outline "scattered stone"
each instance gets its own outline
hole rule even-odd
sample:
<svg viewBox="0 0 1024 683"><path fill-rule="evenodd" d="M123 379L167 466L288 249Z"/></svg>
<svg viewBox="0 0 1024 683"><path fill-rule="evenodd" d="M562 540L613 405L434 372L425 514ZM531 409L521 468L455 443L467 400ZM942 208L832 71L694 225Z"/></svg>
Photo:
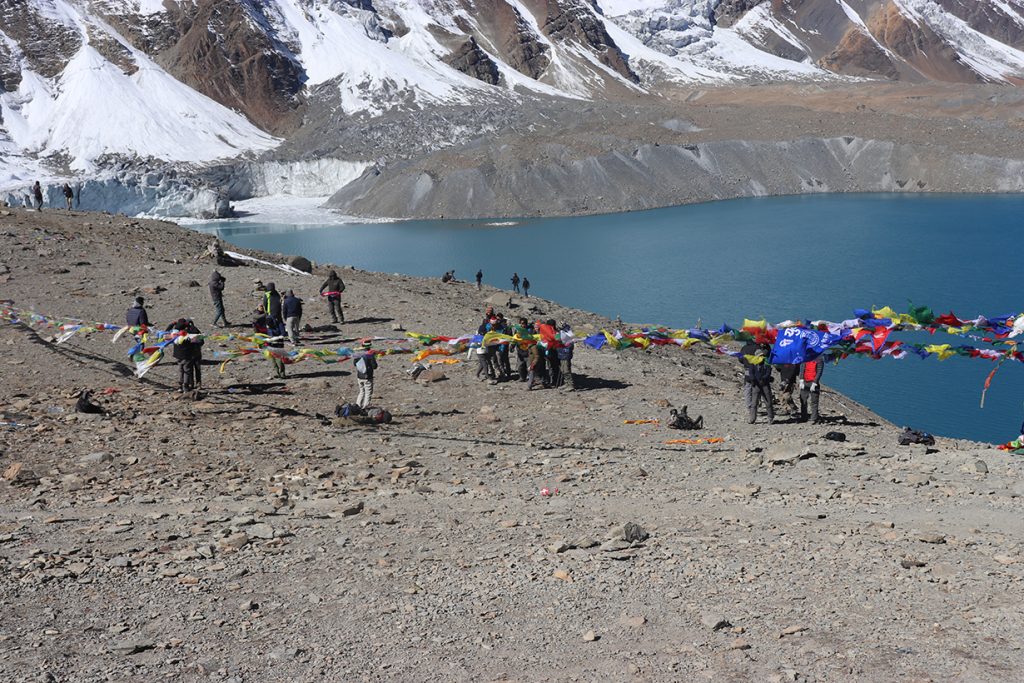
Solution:
<svg viewBox="0 0 1024 683"><path fill-rule="evenodd" d="M900 565L905 569L918 568L926 566L926 562L912 558L905 558L900 561Z"/></svg>
<svg viewBox="0 0 1024 683"><path fill-rule="evenodd" d="M346 517L352 516L356 515L360 513L364 510L365 505L363 501L360 501L354 505L341 509L341 514Z"/></svg>
<svg viewBox="0 0 1024 683"><path fill-rule="evenodd" d="M3 473L3 478L8 481L11 485L18 486L33 486L39 483L39 478L32 470L25 467L23 463L17 462L7 467Z"/></svg>
<svg viewBox="0 0 1024 683"><path fill-rule="evenodd" d="M110 653L128 656L140 653L155 648L155 643L148 641L127 640L125 641L117 641L109 645L107 649Z"/></svg>
<svg viewBox="0 0 1024 683"><path fill-rule="evenodd" d="M780 638L801 633L809 630L809 627L804 625L794 625L786 628L780 633Z"/></svg>
<svg viewBox="0 0 1024 683"><path fill-rule="evenodd" d="M430 368L418 374L416 378L416 382L423 385L447 380L447 377L443 370L439 368Z"/></svg>
<svg viewBox="0 0 1024 683"><path fill-rule="evenodd" d="M311 262L307 258L300 256L293 256L288 260L288 265L296 269L305 273L312 273L313 267Z"/></svg>
<svg viewBox="0 0 1024 683"><path fill-rule="evenodd" d="M259 523L248 527L247 532L248 536L252 538L265 539L273 539L275 530L271 525L266 523Z"/></svg>
<svg viewBox="0 0 1024 683"><path fill-rule="evenodd" d="M728 647L729 650L748 650L752 647L747 641L741 638L737 638L730 643Z"/></svg>
<svg viewBox="0 0 1024 683"><path fill-rule="evenodd" d="M985 461L979 459L974 462L974 468L977 473L986 474L990 471Z"/></svg>
<svg viewBox="0 0 1024 683"><path fill-rule="evenodd" d="M944 535L936 533L923 533L918 536L918 540L924 543L931 544L944 544L948 541Z"/></svg>
<svg viewBox="0 0 1024 683"><path fill-rule="evenodd" d="M701 615L700 620L702 624L713 631L717 631L732 626L729 620L721 614L716 612L707 612Z"/></svg>
<svg viewBox="0 0 1024 683"><path fill-rule="evenodd" d="M553 577L560 580L568 582L572 582L572 577L567 571L559 569L553 572Z"/></svg>
<svg viewBox="0 0 1024 683"><path fill-rule="evenodd" d="M586 642L593 642L599 640L600 636L598 636L594 630L589 630L583 634L583 640Z"/></svg>

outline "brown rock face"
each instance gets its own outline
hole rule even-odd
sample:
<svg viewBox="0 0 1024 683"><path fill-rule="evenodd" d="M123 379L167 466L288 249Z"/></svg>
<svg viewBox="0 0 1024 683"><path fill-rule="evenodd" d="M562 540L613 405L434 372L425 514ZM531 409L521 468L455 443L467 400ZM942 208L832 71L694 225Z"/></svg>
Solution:
<svg viewBox="0 0 1024 683"><path fill-rule="evenodd" d="M178 14L172 16L181 37L172 47L158 55L157 61L178 79L224 105L241 111L258 126L274 133L286 132L297 123L298 95L302 88L303 74L300 66L286 57L256 25L257 17L251 17L242 3L201 0L195 5L174 5Z"/></svg>
<svg viewBox="0 0 1024 683"><path fill-rule="evenodd" d="M895 80L899 78L899 72L887 53L879 47L877 43L861 29L852 26L845 34L836 49L818 61L820 66L836 73L857 76L881 75L889 79Z"/></svg>
<svg viewBox="0 0 1024 683"><path fill-rule="evenodd" d="M475 38L471 37L457 48L446 60L450 66L472 77L492 85L497 85L500 78L498 66L480 47Z"/></svg>
<svg viewBox="0 0 1024 683"><path fill-rule="evenodd" d="M928 78L951 82L979 82L983 80L978 74L960 62L959 54L929 27L916 24L902 13L894 4L889 3L884 5L869 18L868 25L869 29L879 42L896 54L916 70Z"/></svg>
<svg viewBox="0 0 1024 683"><path fill-rule="evenodd" d="M589 7L581 4L575 0L545 0L546 17L541 27L542 32L553 40L578 43L593 50L602 63L632 82L639 82L639 78L631 69L626 58ZM537 15L544 16L544 12Z"/></svg>
<svg viewBox="0 0 1024 683"><path fill-rule="evenodd" d="M723 0L715 7L713 17L715 25L725 28L732 26L750 10L766 1L767 0Z"/></svg>
<svg viewBox="0 0 1024 683"><path fill-rule="evenodd" d="M1000 41L1020 49L1024 49L1024 27L1008 15L998 4L976 0L935 0L937 4L952 14L962 19L976 30Z"/></svg>
<svg viewBox="0 0 1024 683"><path fill-rule="evenodd" d="M30 67L44 77L51 78L61 73L65 65L81 47L82 41L79 33L58 22L47 19L27 2L4 0L0 2L0 29L18 43ZM9 75L4 80L6 90L16 88L20 80L20 74L15 78ZM8 61L13 62L12 58L8 55ZM0 65L4 58L0 55Z"/></svg>
<svg viewBox="0 0 1024 683"><path fill-rule="evenodd" d="M461 30L474 36L481 45L521 73L536 80L541 78L550 63L549 48L540 41L529 24L518 10L503 0L477 0L473 2L467 2L465 9L473 15L476 22L475 26L460 18L456 20Z"/></svg>

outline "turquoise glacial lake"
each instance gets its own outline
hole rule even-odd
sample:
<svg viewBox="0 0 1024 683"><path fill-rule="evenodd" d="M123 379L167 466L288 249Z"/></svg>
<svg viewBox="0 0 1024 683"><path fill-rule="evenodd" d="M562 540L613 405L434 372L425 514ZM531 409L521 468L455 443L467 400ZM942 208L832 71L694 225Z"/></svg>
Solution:
<svg viewBox="0 0 1024 683"><path fill-rule="evenodd" d="M486 284L507 288L513 271L530 278L532 294L628 321L679 327L741 325L744 318L844 320L856 309L888 305L905 312L908 301L965 318L1022 312L1024 305L1020 244L1024 229L1024 195L881 195L869 194L740 199L625 214L504 221L415 221L396 223L311 225L225 221L195 227L239 246L289 254L371 270L437 277L452 268L460 279L470 279L480 267ZM981 389L992 362L958 357L943 362L908 356L905 360L851 358L826 369L825 381L893 422L948 436L1002 443L1018 435L1024 413L1024 363L1006 363L996 376L983 409L979 407ZM974 343L943 333L935 335L935 343ZM908 341L923 341L929 334L892 335ZM436 330L442 334L458 334L466 330Z"/></svg>

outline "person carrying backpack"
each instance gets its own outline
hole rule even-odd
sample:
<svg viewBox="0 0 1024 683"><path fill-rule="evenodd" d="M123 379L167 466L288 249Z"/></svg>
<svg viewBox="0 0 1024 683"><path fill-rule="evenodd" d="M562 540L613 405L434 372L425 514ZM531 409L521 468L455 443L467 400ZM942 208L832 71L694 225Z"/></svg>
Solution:
<svg viewBox="0 0 1024 683"><path fill-rule="evenodd" d="M511 279L512 288L515 293L520 293L520 279L517 272L514 273Z"/></svg>
<svg viewBox="0 0 1024 683"><path fill-rule="evenodd" d="M279 292L276 289L276 284L272 282L267 284L265 292L263 296L263 303L264 311L275 323L269 333L273 336L284 336L284 321L282 311L282 299Z"/></svg>
<svg viewBox="0 0 1024 683"><path fill-rule="evenodd" d="M66 202L67 211L71 211L74 194L73 190L69 184L65 183L62 189Z"/></svg>
<svg viewBox="0 0 1024 683"><path fill-rule="evenodd" d="M477 290L481 290L482 286L482 281L483 275L482 270L478 270L475 277Z"/></svg>
<svg viewBox="0 0 1024 683"><path fill-rule="evenodd" d="M192 321L181 318L168 326L167 330L178 334L172 346L172 356L177 361L179 368L179 393L188 393L201 388L201 365L203 340L191 337L191 335L201 334Z"/></svg>
<svg viewBox="0 0 1024 683"><path fill-rule="evenodd" d="M343 312L340 301L341 294L345 291L345 284L335 271L331 269L326 280L322 285L319 291L322 296L326 296L329 314L333 323L345 323Z"/></svg>
<svg viewBox="0 0 1024 683"><path fill-rule="evenodd" d="M211 274L208 283L209 292L215 309L215 318L212 325L216 326L221 320L225 328L231 324L226 320L226 316L223 299L223 293L225 286L226 278L215 269Z"/></svg>
<svg viewBox="0 0 1024 683"><path fill-rule="evenodd" d="M768 424L772 424L774 420L774 407L771 387L772 377L772 367L768 362L768 354L763 348L757 350L754 354L756 358L760 358L762 362L751 362L746 365L746 380L750 384L752 396L749 408L748 423L752 424L756 422L759 405L764 402L767 410Z"/></svg>
<svg viewBox="0 0 1024 683"><path fill-rule="evenodd" d="M523 295L527 298L529 297L529 293L530 283L528 279L524 277L522 281Z"/></svg>
<svg viewBox="0 0 1024 683"><path fill-rule="evenodd" d="M370 341L364 341L361 345L361 354L356 357L355 366L357 373L358 392L356 402L359 407L364 410L369 406L372 399L374 386L374 373L378 365L372 350Z"/></svg>

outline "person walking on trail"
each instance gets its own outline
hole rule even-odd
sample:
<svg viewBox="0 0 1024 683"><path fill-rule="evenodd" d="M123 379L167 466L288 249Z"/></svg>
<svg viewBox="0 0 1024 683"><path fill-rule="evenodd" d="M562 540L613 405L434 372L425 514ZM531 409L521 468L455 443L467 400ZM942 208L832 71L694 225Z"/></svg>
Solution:
<svg viewBox="0 0 1024 683"><path fill-rule="evenodd" d="M144 306L144 298L140 296L135 298L133 305L126 311L126 323L129 327L142 326L149 327L150 323L148 318L148 314Z"/></svg>
<svg viewBox="0 0 1024 683"><path fill-rule="evenodd" d="M294 295L293 290L288 290L282 305L286 328L287 333L292 344L299 345L299 335L302 313L302 300Z"/></svg>
<svg viewBox="0 0 1024 683"><path fill-rule="evenodd" d="M544 364L544 351L540 344L535 342L529 347L528 356L528 366L527 389L528 391L532 390L535 385L539 383L543 386L547 386Z"/></svg>
<svg viewBox="0 0 1024 683"><path fill-rule="evenodd" d="M201 389L201 365L203 340L193 337L200 334L193 321L181 318L168 326L167 331L175 333L175 338L172 344L172 354L179 367L179 393L189 393Z"/></svg>
<svg viewBox="0 0 1024 683"><path fill-rule="evenodd" d="M746 367L747 378L752 388L752 398L749 408L748 422L753 425L756 421L759 405L764 402L767 412L768 424L772 424L774 420L774 408L771 388L772 376L772 367L768 361L768 354L762 347L755 352L755 357L761 360L749 362Z"/></svg>
<svg viewBox="0 0 1024 683"><path fill-rule="evenodd" d="M270 333L273 336L284 336L284 321L282 313L282 300L280 294L276 289L275 283L271 282L266 285L266 290L263 296L264 311L274 321L274 325Z"/></svg>
<svg viewBox="0 0 1024 683"><path fill-rule="evenodd" d="M32 188L32 192L36 207L36 211L41 211L43 206L43 194L41 186L38 180L34 184Z"/></svg>
<svg viewBox="0 0 1024 683"><path fill-rule="evenodd" d="M483 379L494 381L497 379L497 360L496 347L493 345L485 345L482 341L480 345L476 350L477 354L478 366L476 375L477 379ZM492 316L484 320L478 329L478 334L482 337L494 330L494 325L497 319ZM488 312L493 311L489 307Z"/></svg>
<svg viewBox="0 0 1024 683"><path fill-rule="evenodd" d="M345 284L335 271L331 269L326 280L320 288L319 292L322 296L326 296L328 307L328 311L333 323L345 323L343 312L341 305L341 295L345 290Z"/></svg>
<svg viewBox="0 0 1024 683"><path fill-rule="evenodd" d="M511 279L512 286L514 293L520 293L520 279L517 272L514 273Z"/></svg>
<svg viewBox="0 0 1024 683"><path fill-rule="evenodd" d="M809 416L812 424L817 424L821 421L819 412L820 390L820 382L825 364L821 358L804 363L799 383L800 387L800 422L806 422ZM811 410L808 416L808 406Z"/></svg>
<svg viewBox="0 0 1024 683"><path fill-rule="evenodd" d="M477 290L482 290L482 281L483 275L482 270L478 270L475 277Z"/></svg>
<svg viewBox="0 0 1024 683"><path fill-rule="evenodd" d="M215 317L212 325L217 326L219 321L223 321L223 326L227 328L230 324L227 320L223 300L223 293L225 286L226 278L215 269L211 274L208 283L210 295L215 309Z"/></svg>
<svg viewBox="0 0 1024 683"><path fill-rule="evenodd" d="M361 354L356 357L355 366L357 373L358 392L356 400L356 404L364 410L369 407L373 395L374 383L374 373L378 366L375 356L372 351L370 341L364 341L361 345Z"/></svg>
<svg viewBox="0 0 1024 683"><path fill-rule="evenodd" d="M530 283L528 279L525 276L522 281L523 295L527 298L529 297L529 293Z"/></svg>
<svg viewBox="0 0 1024 683"><path fill-rule="evenodd" d="M62 189L66 202L66 207L67 211L72 211L72 204L74 197L74 191L68 183L65 183Z"/></svg>

